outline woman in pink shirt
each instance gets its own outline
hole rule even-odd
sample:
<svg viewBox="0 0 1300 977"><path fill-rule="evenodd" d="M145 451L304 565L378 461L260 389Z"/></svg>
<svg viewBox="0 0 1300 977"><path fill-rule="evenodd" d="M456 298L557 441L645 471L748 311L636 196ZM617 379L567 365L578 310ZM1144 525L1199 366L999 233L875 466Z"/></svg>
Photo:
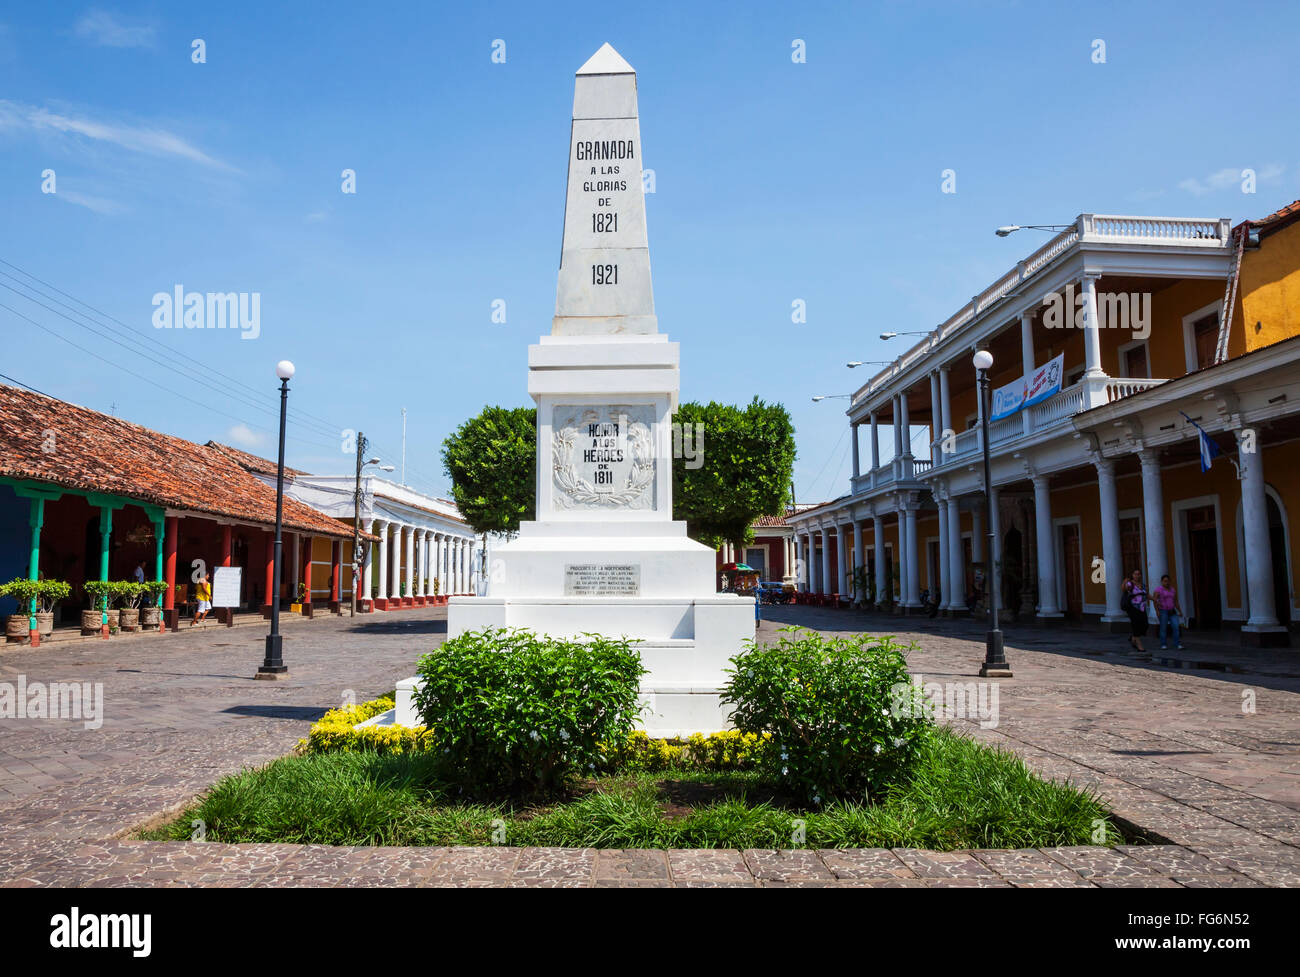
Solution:
<svg viewBox="0 0 1300 977"><path fill-rule="evenodd" d="M1152 591L1159 622L1159 636L1162 650L1167 648L1167 632L1171 627L1174 644L1179 650L1183 649L1180 639L1179 618L1182 612L1178 604L1176 589L1172 587L1170 576L1166 574L1161 577L1159 586Z"/></svg>

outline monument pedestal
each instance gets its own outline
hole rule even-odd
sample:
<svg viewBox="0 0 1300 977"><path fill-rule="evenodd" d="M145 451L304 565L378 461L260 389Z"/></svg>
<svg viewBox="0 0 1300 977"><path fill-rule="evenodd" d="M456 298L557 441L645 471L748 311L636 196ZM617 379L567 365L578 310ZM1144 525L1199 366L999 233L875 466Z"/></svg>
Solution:
<svg viewBox="0 0 1300 977"><path fill-rule="evenodd" d="M518 537L494 549L485 597L452 597L448 603L448 637L488 628L520 628L566 640L594 634L634 641L647 671L641 689L644 728L654 736L679 736L728 728L729 710L719 702L729 661L755 634L754 598L715 593L715 551L688 538L685 523L672 521L673 416L679 392L679 347L658 331L650 273L635 72L607 43L578 71L575 86L564 231L552 332L529 349L528 391L537 405L537 520L522 523ZM396 722L415 721L411 701L414 679L398 684ZM708 463L707 429L701 451Z"/></svg>

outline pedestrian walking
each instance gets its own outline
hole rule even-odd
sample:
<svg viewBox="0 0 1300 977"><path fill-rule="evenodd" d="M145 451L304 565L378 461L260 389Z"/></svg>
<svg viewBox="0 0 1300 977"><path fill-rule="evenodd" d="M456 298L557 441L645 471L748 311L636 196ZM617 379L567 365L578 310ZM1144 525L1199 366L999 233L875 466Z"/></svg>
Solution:
<svg viewBox="0 0 1300 977"><path fill-rule="evenodd" d="M204 573L196 587L197 610L191 622L191 626L204 622L211 609L212 590L208 575Z"/></svg>
<svg viewBox="0 0 1300 977"><path fill-rule="evenodd" d="M1161 649L1166 650L1168 632L1172 631L1173 642L1178 650L1182 650L1179 620L1183 614L1178 602L1176 588L1172 587L1170 575L1166 574L1160 577L1160 585L1153 589L1152 594L1158 618L1158 631Z"/></svg>
<svg viewBox="0 0 1300 977"><path fill-rule="evenodd" d="M1139 652L1145 652L1141 639L1147 634L1149 626L1147 614L1147 594L1142 582L1142 572L1136 569L1124 581L1120 607L1129 617L1131 625L1130 645Z"/></svg>

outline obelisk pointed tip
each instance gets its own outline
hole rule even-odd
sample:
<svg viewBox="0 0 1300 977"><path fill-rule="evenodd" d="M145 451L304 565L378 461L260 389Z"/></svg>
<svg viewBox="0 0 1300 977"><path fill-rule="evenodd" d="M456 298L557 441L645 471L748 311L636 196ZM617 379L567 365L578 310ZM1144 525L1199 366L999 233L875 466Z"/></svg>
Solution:
<svg viewBox="0 0 1300 977"><path fill-rule="evenodd" d="M601 47L575 74L579 75L612 74L635 74L635 69L606 41Z"/></svg>

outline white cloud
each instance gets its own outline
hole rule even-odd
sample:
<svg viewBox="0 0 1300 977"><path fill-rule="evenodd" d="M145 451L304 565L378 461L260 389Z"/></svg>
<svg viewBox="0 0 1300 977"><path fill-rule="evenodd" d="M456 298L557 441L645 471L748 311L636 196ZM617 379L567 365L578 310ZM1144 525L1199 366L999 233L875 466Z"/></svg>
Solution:
<svg viewBox="0 0 1300 977"><path fill-rule="evenodd" d="M1196 196L1202 196L1215 192L1239 188L1243 180L1243 168L1223 168L1201 179L1187 178L1177 184L1178 189ZM1282 164L1270 163L1256 169L1256 183L1271 182L1281 176L1284 170Z"/></svg>
<svg viewBox="0 0 1300 977"><path fill-rule="evenodd" d="M235 170L230 165L214 158L179 136L161 129L115 124L53 112L47 109L24 105L6 100L0 100L0 130L21 128L33 131L55 131L99 142L110 143L131 151L156 156L179 158L220 170Z"/></svg>
<svg viewBox="0 0 1300 977"><path fill-rule="evenodd" d="M242 423L231 426L226 433L226 438L229 443L238 447L249 449L259 448L267 439L265 435L255 431Z"/></svg>
<svg viewBox="0 0 1300 977"><path fill-rule="evenodd" d="M115 201L75 191L62 190L52 195L64 201L75 205L84 207L96 213L104 215L113 215L124 212L126 208Z"/></svg>
<svg viewBox="0 0 1300 977"><path fill-rule="evenodd" d="M74 24L74 32L79 38L100 46L119 48L153 48L156 29L150 25L130 26L121 22L116 15L107 11L92 8L82 15Z"/></svg>

